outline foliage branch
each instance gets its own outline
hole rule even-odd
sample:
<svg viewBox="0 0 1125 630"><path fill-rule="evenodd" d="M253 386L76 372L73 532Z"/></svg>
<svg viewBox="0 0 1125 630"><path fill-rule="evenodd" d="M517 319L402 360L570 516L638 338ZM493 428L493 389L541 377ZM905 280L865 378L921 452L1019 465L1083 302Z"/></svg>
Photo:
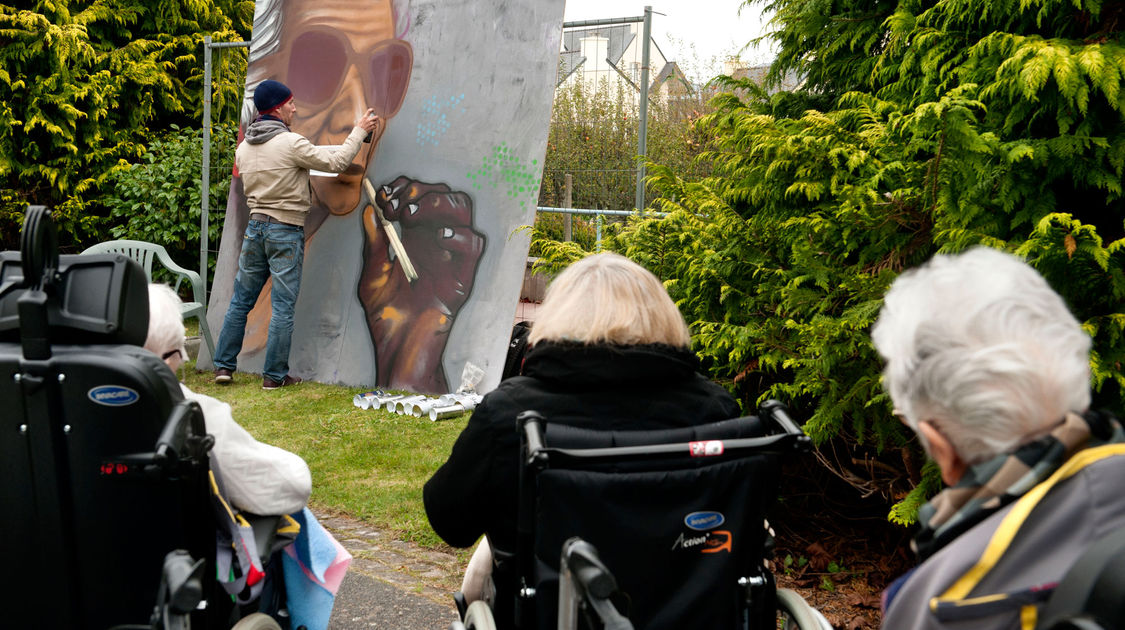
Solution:
<svg viewBox="0 0 1125 630"><path fill-rule="evenodd" d="M25 9L0 4L0 142L0 246L13 248L26 203L51 205L66 246L100 236L100 217L105 210L96 202L112 173L140 157L152 130L162 130L173 124L198 126L202 104L202 44L205 33L220 41L247 38L254 4L243 0L36 0ZM220 102L239 103L242 95L228 84ZM229 55L224 62L232 75L236 73L240 58Z"/></svg>
<svg viewBox="0 0 1125 630"><path fill-rule="evenodd" d="M128 239L158 243L164 246L173 260L182 266L196 270L199 258L201 211L201 156L202 130L197 128L181 129L173 124L169 131L151 140L147 151L137 162L113 173L109 178L111 191L102 201L109 211L107 238ZM230 185L237 129L230 125L215 125L212 134L212 155L216 162L211 165L209 207L213 209L224 205ZM208 241L214 249L220 241L223 223L212 217L208 226ZM214 259L209 257L209 271L214 271Z"/></svg>

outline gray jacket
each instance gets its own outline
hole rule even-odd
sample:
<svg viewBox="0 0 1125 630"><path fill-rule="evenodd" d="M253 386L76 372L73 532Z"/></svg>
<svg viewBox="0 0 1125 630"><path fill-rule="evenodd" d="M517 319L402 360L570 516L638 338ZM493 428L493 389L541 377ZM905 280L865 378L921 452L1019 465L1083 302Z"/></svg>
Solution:
<svg viewBox="0 0 1125 630"><path fill-rule="evenodd" d="M248 129L245 140L236 148L235 163L243 182L248 206L251 212L260 212L292 225L303 225L311 205L309 170L314 169L336 173L344 172L361 149L366 132L361 127L355 127L340 146L316 146L299 134L290 131L280 122L267 119L253 122Z"/></svg>
<svg viewBox="0 0 1125 630"><path fill-rule="evenodd" d="M882 623L887 630L1018 630L1032 627L1048 593L1037 589L1058 582L1090 543L1125 525L1125 444L1118 443L1079 451L1060 470L1060 475L1072 466L1078 468L1071 477L1058 481L1035 505L1033 499L1051 480L1044 482L1012 504L983 520L925 561L911 573L892 600ZM991 554L999 559L990 563L985 550L991 545ZM976 577L969 571L979 564ZM1032 506L1025 519L1020 513ZM1084 468L1077 465L1092 459Z"/></svg>

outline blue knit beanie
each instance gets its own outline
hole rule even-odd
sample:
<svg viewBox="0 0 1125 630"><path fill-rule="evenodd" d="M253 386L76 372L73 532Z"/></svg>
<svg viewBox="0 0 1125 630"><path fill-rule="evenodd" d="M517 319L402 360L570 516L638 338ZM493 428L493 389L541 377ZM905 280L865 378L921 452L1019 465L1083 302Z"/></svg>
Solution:
<svg viewBox="0 0 1125 630"><path fill-rule="evenodd" d="M275 80L268 79L261 82L256 88L253 97L254 105L260 114L267 114L272 112L282 105L292 99L292 93L290 89L282 83Z"/></svg>

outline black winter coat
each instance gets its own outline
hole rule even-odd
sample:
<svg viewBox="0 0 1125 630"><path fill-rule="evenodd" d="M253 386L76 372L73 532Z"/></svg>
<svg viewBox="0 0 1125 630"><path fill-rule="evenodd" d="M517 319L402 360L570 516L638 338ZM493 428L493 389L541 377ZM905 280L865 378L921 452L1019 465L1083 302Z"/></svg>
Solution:
<svg viewBox="0 0 1125 630"><path fill-rule="evenodd" d="M497 549L514 550L516 545L519 437L515 417L524 410L537 410L550 422L611 430L665 429L702 424L740 416L740 407L728 392L699 373L697 357L688 350L661 345L619 346L565 344L541 342L527 352L522 375L505 380L482 399L456 443L448 460L423 487L425 510L435 532L452 547L471 547L486 532Z"/></svg>

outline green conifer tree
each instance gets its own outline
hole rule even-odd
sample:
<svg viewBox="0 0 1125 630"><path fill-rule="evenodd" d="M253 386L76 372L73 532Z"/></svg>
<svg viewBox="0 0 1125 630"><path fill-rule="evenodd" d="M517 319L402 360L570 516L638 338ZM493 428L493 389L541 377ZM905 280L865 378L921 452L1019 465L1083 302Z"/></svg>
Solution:
<svg viewBox="0 0 1125 630"><path fill-rule="evenodd" d="M202 99L202 40L208 33L218 40L239 40L248 37L254 2L233 0L35 0L28 8L0 5L0 246L14 247L24 204L35 203L54 206L64 243L73 243L97 228L97 196L109 173L139 156L153 130L161 130L171 124L198 125Z"/></svg>
<svg viewBox="0 0 1125 630"><path fill-rule="evenodd" d="M730 87L745 88L750 97L721 96L713 102L718 109L700 123L709 137L714 176L694 181L669 168L652 167L652 180L668 218L636 221L610 243L660 273L693 326L697 350L717 376L739 385L748 399L775 397L791 402L809 422L805 429L822 445L821 460L858 487L899 502L891 519L911 522L920 498L938 486L931 475L923 485L917 447L895 419L880 383L881 365L868 337L886 290L897 274L940 252L956 252L978 244L1024 255L1064 297L1095 341L1091 364L1096 403L1122 413L1125 262L1121 182L1125 165L1123 9L1120 5L1086 1L901 0L769 0L781 48L772 77L796 70L806 81L795 93L771 95L744 82L728 81Z"/></svg>

